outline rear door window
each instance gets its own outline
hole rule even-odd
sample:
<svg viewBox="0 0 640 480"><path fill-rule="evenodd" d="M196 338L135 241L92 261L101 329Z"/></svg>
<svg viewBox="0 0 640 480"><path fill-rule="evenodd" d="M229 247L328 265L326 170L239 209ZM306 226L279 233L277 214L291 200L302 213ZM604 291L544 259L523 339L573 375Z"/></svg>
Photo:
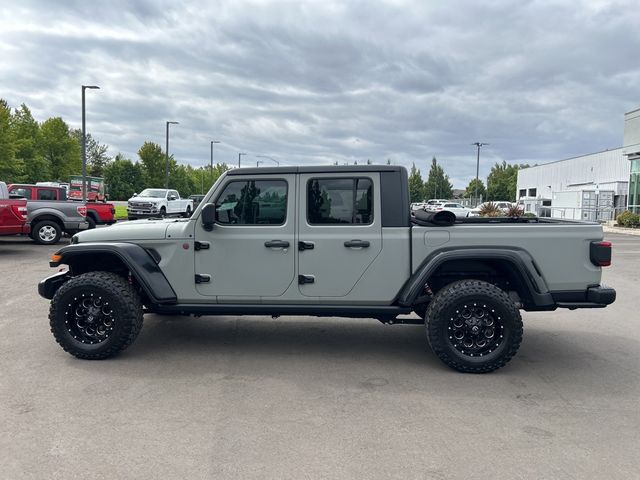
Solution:
<svg viewBox="0 0 640 480"><path fill-rule="evenodd" d="M310 225L335 224L357 224L368 225L373 222L373 184L370 178L320 178L309 180L307 184L307 220Z"/></svg>
<svg viewBox="0 0 640 480"><path fill-rule="evenodd" d="M37 192L37 199L40 200L57 200L57 194L56 190L50 189L38 189Z"/></svg>

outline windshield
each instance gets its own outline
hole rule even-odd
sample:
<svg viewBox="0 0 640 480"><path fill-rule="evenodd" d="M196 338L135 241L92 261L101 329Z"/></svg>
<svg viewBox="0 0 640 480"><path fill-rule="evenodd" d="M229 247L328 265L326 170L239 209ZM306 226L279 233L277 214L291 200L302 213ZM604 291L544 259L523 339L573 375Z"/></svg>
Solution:
<svg viewBox="0 0 640 480"><path fill-rule="evenodd" d="M166 192L166 190L154 189L145 189L137 196L142 197L163 198L165 198Z"/></svg>

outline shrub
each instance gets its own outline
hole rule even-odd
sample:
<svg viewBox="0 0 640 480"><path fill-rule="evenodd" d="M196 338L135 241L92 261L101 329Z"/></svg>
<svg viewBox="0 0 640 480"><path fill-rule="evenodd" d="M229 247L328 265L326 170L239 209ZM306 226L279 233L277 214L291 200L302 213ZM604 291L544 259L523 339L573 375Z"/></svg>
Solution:
<svg viewBox="0 0 640 480"><path fill-rule="evenodd" d="M503 216L503 212L496 204L492 203L484 203L481 207L479 211L480 215L484 217L496 217Z"/></svg>
<svg viewBox="0 0 640 480"><path fill-rule="evenodd" d="M618 225L625 227L632 228L636 228L640 226L640 214L636 214L630 211L625 211L617 216L617 221Z"/></svg>
<svg viewBox="0 0 640 480"><path fill-rule="evenodd" d="M506 216L514 218L518 218L522 216L523 216L524 213L523 206L515 204L512 204L508 209L506 213Z"/></svg>

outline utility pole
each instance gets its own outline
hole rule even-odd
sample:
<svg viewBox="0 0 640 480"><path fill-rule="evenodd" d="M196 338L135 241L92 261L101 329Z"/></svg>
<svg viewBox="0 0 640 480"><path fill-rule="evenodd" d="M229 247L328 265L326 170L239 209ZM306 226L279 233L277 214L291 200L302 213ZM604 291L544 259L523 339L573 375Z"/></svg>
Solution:
<svg viewBox="0 0 640 480"><path fill-rule="evenodd" d="M87 174L86 163L87 165L86 156L86 124L85 101L85 89L99 89L100 87L93 85L88 86L82 85L82 201L86 203L87 197L87 185L86 178Z"/></svg>
<svg viewBox="0 0 640 480"><path fill-rule="evenodd" d="M477 206L478 198L478 194L479 172L479 168L480 150L482 146L490 145L487 143L479 142L475 142L471 145L475 145L477 148L477 165L476 174L475 195L475 206Z"/></svg>
<svg viewBox="0 0 640 480"><path fill-rule="evenodd" d="M178 124L178 122L172 121L166 121L166 138L165 161L165 189L168 189L169 181L169 124Z"/></svg>
<svg viewBox="0 0 640 480"><path fill-rule="evenodd" d="M238 156L238 168L242 167L241 166L241 158L243 155L247 155L247 153L239 153Z"/></svg>
<svg viewBox="0 0 640 480"><path fill-rule="evenodd" d="M220 142L221 141L213 140L211 142L211 147L210 166L210 181L212 181L212 175L214 159L214 144L219 144Z"/></svg>

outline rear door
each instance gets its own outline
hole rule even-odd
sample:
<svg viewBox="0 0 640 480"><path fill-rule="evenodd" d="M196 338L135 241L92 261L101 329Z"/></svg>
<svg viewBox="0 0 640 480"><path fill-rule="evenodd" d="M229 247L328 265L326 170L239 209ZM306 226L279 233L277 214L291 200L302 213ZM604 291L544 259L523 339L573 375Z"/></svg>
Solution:
<svg viewBox="0 0 640 480"><path fill-rule="evenodd" d="M194 235L198 242L203 242L208 248L195 251L195 273L210 276L209 281L195 285L197 290L203 296L217 296L219 302L245 302L281 296L293 282L295 274L295 247L294 243L295 227L295 174L281 175L228 176L214 196L217 214L217 221L212 230L207 232L198 221Z"/></svg>
<svg viewBox="0 0 640 480"><path fill-rule="evenodd" d="M298 238L298 280L300 293L305 296L318 297L344 297L349 293L382 250L382 232L378 198L373 195L380 190L379 173L365 173L361 174L301 174L299 179Z"/></svg>

